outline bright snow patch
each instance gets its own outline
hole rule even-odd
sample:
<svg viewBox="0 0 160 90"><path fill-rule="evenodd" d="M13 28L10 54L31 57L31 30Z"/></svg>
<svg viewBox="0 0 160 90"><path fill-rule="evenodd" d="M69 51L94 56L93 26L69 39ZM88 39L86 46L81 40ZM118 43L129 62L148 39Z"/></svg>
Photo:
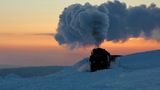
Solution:
<svg viewBox="0 0 160 90"><path fill-rule="evenodd" d="M73 67L64 69L64 70L56 74L49 75L49 76L33 78L25 79L27 78L11 79L0 79L0 90L160 90L160 51L150 51L152 52L140 53L126 56L118 59L114 68L106 70L103 70L95 72L87 72L87 65L89 65L85 63L88 63L87 58L80 62L74 65Z"/></svg>

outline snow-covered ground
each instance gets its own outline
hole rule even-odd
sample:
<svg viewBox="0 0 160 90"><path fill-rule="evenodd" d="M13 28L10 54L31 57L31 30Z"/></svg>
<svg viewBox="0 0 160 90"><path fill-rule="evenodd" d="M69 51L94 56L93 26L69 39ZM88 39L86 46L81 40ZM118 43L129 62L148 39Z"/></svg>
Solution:
<svg viewBox="0 0 160 90"><path fill-rule="evenodd" d="M36 66L38 67L24 67L14 68L10 68L0 69L0 77L6 77L10 76L10 74L14 75L13 74L20 76L19 77L27 78L36 77L43 76L47 76L47 75L56 73L62 70L68 66L38 66L40 67Z"/></svg>
<svg viewBox="0 0 160 90"><path fill-rule="evenodd" d="M113 64L111 69L106 70L102 70L95 72L88 72L89 66L88 68L89 61L88 63L88 58L86 58L80 62L69 68L66 68L62 71L55 74L52 74L47 76L30 78L21 78L17 76L13 75L8 76L4 78L0 77L0 90L160 90L160 50L156 50L158 51L153 51L128 55L117 59L116 63L114 65Z"/></svg>

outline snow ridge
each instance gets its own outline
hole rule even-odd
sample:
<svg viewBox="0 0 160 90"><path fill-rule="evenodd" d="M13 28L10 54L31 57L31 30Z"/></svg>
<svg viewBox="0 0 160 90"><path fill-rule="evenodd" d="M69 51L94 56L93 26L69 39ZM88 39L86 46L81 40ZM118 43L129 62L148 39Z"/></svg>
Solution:
<svg viewBox="0 0 160 90"><path fill-rule="evenodd" d="M70 68L66 68L62 71L58 73L42 77L36 77L27 79L25 78L20 78L16 77L15 79L11 78L0 78L0 90L159 90L160 88L160 50L156 50L158 51L153 51L129 55L122 57L118 58L115 65L112 69L102 70L95 72L88 72L84 70L85 68L81 69L84 64L86 65L88 58L83 59L82 61L76 64Z"/></svg>

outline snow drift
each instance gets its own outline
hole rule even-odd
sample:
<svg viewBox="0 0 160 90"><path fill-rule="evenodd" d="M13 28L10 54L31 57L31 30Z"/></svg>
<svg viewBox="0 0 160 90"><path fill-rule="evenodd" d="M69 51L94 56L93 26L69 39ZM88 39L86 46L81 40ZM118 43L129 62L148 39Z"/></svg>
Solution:
<svg viewBox="0 0 160 90"><path fill-rule="evenodd" d="M155 50L157 51L152 51L143 53L139 53L125 56L126 57L122 57L117 60L117 66L118 64L120 68L121 67L124 68L122 67L129 69L134 69L132 70L137 69L144 69L151 68L160 67L160 50Z"/></svg>
<svg viewBox="0 0 160 90"><path fill-rule="evenodd" d="M89 62L87 62L87 58L84 59L70 68L67 68L62 71L58 73L42 77L36 77L28 79L19 78L17 77L14 79L10 77L11 78L0 78L0 90L72 90L70 89L79 90L129 90L159 90L160 88L160 77L159 79L160 73L160 50L156 50L158 51L153 51L129 55L122 57L118 58L115 65L112 69L102 70L95 72L90 73L92 72L80 71L86 68L81 69Z"/></svg>

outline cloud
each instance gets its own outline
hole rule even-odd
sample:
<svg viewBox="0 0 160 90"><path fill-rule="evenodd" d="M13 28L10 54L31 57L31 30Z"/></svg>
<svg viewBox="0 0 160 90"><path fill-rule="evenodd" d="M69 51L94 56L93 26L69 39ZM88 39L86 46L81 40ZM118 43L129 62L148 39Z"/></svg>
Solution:
<svg viewBox="0 0 160 90"><path fill-rule="evenodd" d="M131 37L140 37L142 32L144 34L144 38L148 38L152 39L152 35L152 31L156 28L160 28L160 8L156 7L156 5L155 4L151 4L148 8L146 5L143 5L132 7L127 8L125 3L122 3L118 1L116 1L112 2L104 3L104 7L105 6L108 8L109 12L109 24L110 24L107 38L106 39L106 40L115 41L124 41ZM158 38L153 38L154 39L160 39Z"/></svg>
<svg viewBox="0 0 160 90"><path fill-rule="evenodd" d="M56 34L53 33L35 33L31 35L35 35L40 36L38 35L43 36L52 36Z"/></svg>
<svg viewBox="0 0 160 90"><path fill-rule="evenodd" d="M7 36L20 35L29 35L42 36L52 36L56 34L53 33L0 33L0 36Z"/></svg>
<svg viewBox="0 0 160 90"><path fill-rule="evenodd" d="M117 42L120 41L125 41L129 38L132 37L136 38L138 37L142 37L142 32L144 38L149 39L160 40L159 36L159 32L157 36L157 31L153 31L158 28L160 28L160 8L155 5L157 4L152 4L149 6L143 5L131 7L127 7L125 3L118 1L110 1L97 6L87 3L84 5L78 4L74 4L64 9L64 10L60 16L60 18L59 25L57 30L57 34L55 34L55 39L59 42L60 46L61 44L65 44L72 48L86 46L90 45L94 45L99 46L104 40Z"/></svg>
<svg viewBox="0 0 160 90"><path fill-rule="evenodd" d="M55 35L55 39L60 43L58 44L66 44L70 46L72 48L84 46L90 45L94 45L98 46L99 45L105 40L109 25L108 11L107 8L102 5L98 6L94 6L88 3L84 4L86 5L75 4L68 7L64 9L63 13L60 15L60 19L58 28L57 32L59 32Z"/></svg>
<svg viewBox="0 0 160 90"><path fill-rule="evenodd" d="M152 33L151 38L155 39L159 41L160 41L160 29L156 29L152 31Z"/></svg>

